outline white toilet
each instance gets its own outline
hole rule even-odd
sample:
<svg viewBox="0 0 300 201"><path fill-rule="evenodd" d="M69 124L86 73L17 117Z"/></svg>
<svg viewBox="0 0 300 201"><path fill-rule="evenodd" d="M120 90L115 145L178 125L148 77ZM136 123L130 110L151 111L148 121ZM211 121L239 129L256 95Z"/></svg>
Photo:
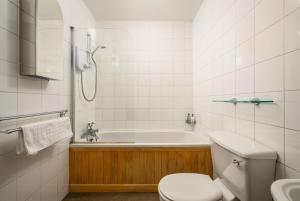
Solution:
<svg viewBox="0 0 300 201"><path fill-rule="evenodd" d="M246 138L227 132L220 131L210 133L210 137L212 141L211 149L214 168L214 172L216 179L213 181L209 176L200 174L188 173L171 174L162 178L158 186L158 190L161 201L231 201L235 200L248 201L271 201L272 199L270 191L270 187L275 178L275 167L277 155L276 152L258 143Z"/></svg>

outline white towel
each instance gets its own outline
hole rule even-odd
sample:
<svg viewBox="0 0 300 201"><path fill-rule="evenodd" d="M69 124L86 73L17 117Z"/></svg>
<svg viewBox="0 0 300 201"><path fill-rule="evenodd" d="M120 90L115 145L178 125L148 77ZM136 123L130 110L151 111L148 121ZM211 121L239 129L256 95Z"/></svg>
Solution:
<svg viewBox="0 0 300 201"><path fill-rule="evenodd" d="M29 124L21 126L23 132L19 132L16 154L20 154L25 152L30 155L33 155L46 148L62 140L72 137L73 134L71 129L70 118L66 117L50 120Z"/></svg>

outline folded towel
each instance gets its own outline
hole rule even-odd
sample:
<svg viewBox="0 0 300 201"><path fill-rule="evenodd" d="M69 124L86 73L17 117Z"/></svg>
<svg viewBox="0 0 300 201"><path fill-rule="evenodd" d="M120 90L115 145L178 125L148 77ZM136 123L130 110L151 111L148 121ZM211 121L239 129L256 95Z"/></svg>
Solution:
<svg viewBox="0 0 300 201"><path fill-rule="evenodd" d="M25 152L30 155L33 155L46 148L62 140L72 137L73 133L71 127L70 120L67 116L62 118L54 119L25 125L21 127L23 132L19 132L16 154L20 154Z"/></svg>

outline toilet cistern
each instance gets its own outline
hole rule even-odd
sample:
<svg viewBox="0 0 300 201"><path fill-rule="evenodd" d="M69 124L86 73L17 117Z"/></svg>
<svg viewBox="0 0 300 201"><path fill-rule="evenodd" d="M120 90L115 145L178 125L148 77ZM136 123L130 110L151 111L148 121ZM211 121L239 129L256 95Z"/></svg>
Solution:
<svg viewBox="0 0 300 201"><path fill-rule="evenodd" d="M172 174L162 178L159 184L158 189L161 201L193 201L197 200L206 201L217 201L221 200L226 201L234 201L236 198L241 201L272 201L272 197L269 189L274 179L275 173L275 168L277 155L276 152L252 140L236 134L223 131L209 133L212 142L211 147L213 165L214 169L214 174L218 177L213 181L209 176L201 174L190 173Z"/></svg>

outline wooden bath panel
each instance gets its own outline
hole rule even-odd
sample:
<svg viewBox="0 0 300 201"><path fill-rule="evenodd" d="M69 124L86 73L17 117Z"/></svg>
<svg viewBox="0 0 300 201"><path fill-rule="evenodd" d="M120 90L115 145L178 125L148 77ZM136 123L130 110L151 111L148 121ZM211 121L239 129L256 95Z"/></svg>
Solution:
<svg viewBox="0 0 300 201"><path fill-rule="evenodd" d="M152 148L100 148L87 147L83 148L70 148L70 191L73 192L157 192L157 185L161 178L168 174L185 172L206 174L212 176L212 164L210 147L193 147L171 148L166 147Z"/></svg>

